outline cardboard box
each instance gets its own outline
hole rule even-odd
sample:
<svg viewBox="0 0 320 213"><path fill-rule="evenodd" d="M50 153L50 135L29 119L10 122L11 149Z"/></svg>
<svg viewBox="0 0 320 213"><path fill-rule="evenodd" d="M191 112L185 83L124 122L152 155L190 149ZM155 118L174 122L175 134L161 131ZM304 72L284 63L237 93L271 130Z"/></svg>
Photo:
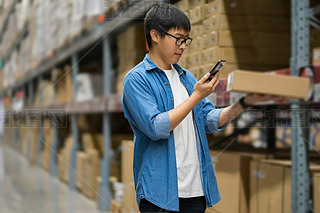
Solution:
<svg viewBox="0 0 320 213"><path fill-rule="evenodd" d="M195 24L200 22L204 20L205 15L204 12L204 7L205 6L201 5L196 7L192 9L191 8L188 12L190 21L191 24Z"/></svg>
<svg viewBox="0 0 320 213"><path fill-rule="evenodd" d="M122 163L121 168L121 179L123 183L125 183L134 182L133 173L133 161L134 145L133 141L125 140L123 140L121 144L122 148L122 152L121 159Z"/></svg>
<svg viewBox="0 0 320 213"><path fill-rule="evenodd" d="M120 202L119 202L116 200L112 200L110 204L110 213L121 213L121 206Z"/></svg>
<svg viewBox="0 0 320 213"><path fill-rule="evenodd" d="M220 14L254 15L258 15L271 16L275 15L282 16L290 16L290 2L283 0L271 0L267 1L259 0L217 0L209 3L205 5L206 11L206 18L216 14Z"/></svg>
<svg viewBox="0 0 320 213"><path fill-rule="evenodd" d="M320 173L316 173L314 176L313 192L314 212L315 213L320 213Z"/></svg>
<svg viewBox="0 0 320 213"><path fill-rule="evenodd" d="M83 192L86 196L93 200L97 200L99 194L98 189L99 191L99 186L98 184L97 177L100 176L100 159L98 151L94 149L89 149L91 150L86 151L87 156L87 160L85 161L84 168L85 170L83 178L84 180L83 187L82 185Z"/></svg>
<svg viewBox="0 0 320 213"><path fill-rule="evenodd" d="M195 52L204 50L203 49L203 37L201 36L197 36L199 37L195 37L192 42L190 46L188 47L190 51L191 52Z"/></svg>
<svg viewBox="0 0 320 213"><path fill-rule="evenodd" d="M250 184L249 179L249 165L251 157L235 153L225 152L218 154L220 152L211 152L211 156L213 156L215 165L215 172L217 180L219 190L221 198L221 201L213 207L208 210L208 212L224 212L243 213L247 213L249 210L249 188Z"/></svg>
<svg viewBox="0 0 320 213"><path fill-rule="evenodd" d="M81 138L82 140L83 148L85 151L89 151L90 149L94 149L96 148L94 140L94 136L93 135L88 133L84 133L83 135L82 133L82 138Z"/></svg>
<svg viewBox="0 0 320 213"><path fill-rule="evenodd" d="M191 25L191 29L190 36L191 38L195 38L199 36L203 36L204 32L204 29L203 24L193 24L195 25Z"/></svg>
<svg viewBox="0 0 320 213"><path fill-rule="evenodd" d="M261 64L268 65L279 65L283 66L283 65L288 63L290 57L290 53L289 49L261 48L244 48L222 47L212 47L202 51L202 62L205 64L215 62L221 59L226 59L227 63L248 64L263 65Z"/></svg>
<svg viewBox="0 0 320 213"><path fill-rule="evenodd" d="M283 96L291 98L307 98L310 88L310 79L308 78L288 76L270 74L264 73L255 72L249 71L237 70L229 74L228 79L227 91L232 92L238 92L249 93L251 92L256 93L276 95Z"/></svg>
<svg viewBox="0 0 320 213"><path fill-rule="evenodd" d="M194 76L197 80L201 80L199 79L201 78L199 74L200 74L201 67L197 66L199 67L194 67L189 69L189 70Z"/></svg>
<svg viewBox="0 0 320 213"><path fill-rule="evenodd" d="M175 4L176 7L180 10L184 12L188 10L190 7L189 0L181 0L176 3Z"/></svg>
<svg viewBox="0 0 320 213"><path fill-rule="evenodd" d="M259 213L276 212L287 213L291 213L291 161L267 160L262 160L258 161L252 161L250 164L250 212ZM320 171L320 165L311 164L310 167L311 176L316 172Z"/></svg>
<svg viewBox="0 0 320 213"><path fill-rule="evenodd" d="M76 159L77 157L76 162L77 162L76 165L76 186L80 192L83 190L83 187L85 183L84 180L86 170L85 169L85 163L88 159L88 157L86 153L84 152L77 152Z"/></svg>
<svg viewBox="0 0 320 213"><path fill-rule="evenodd" d="M290 19L287 17L262 16L235 15L216 14L206 18L203 22L204 29L204 33L210 32L214 30L229 30L250 31L254 31L277 32L285 32L290 33Z"/></svg>
<svg viewBox="0 0 320 213"><path fill-rule="evenodd" d="M194 8L198 6L202 6L205 5L206 1L207 0L189 0L189 2L190 8Z"/></svg>
<svg viewBox="0 0 320 213"><path fill-rule="evenodd" d="M285 48L290 49L290 34L285 32L283 34L282 32L278 33L265 32L251 31L235 31L223 30L219 30L218 33L219 37L218 35L219 40L218 45L222 47L256 47L261 48L259 47L272 48Z"/></svg>
<svg viewBox="0 0 320 213"><path fill-rule="evenodd" d="M187 69L188 67L188 60L187 62L188 58L188 53L183 53L183 54L178 63L181 67Z"/></svg>
<svg viewBox="0 0 320 213"><path fill-rule="evenodd" d="M313 62L312 62L314 66L319 66L320 64L320 48L317 48L313 49Z"/></svg>
<svg viewBox="0 0 320 213"><path fill-rule="evenodd" d="M291 212L291 169L285 167L281 165L276 165L270 164L266 162L262 163L258 161L252 161L250 164L250 212L257 213L272 212L276 212L287 213Z"/></svg>
<svg viewBox="0 0 320 213"><path fill-rule="evenodd" d="M123 196L123 203L122 208L123 212L139 212L139 209L136 200L135 187L133 182L126 182L128 183L124 183Z"/></svg>
<svg viewBox="0 0 320 213"><path fill-rule="evenodd" d="M202 42L203 42L202 48L207 49L214 46L218 46L219 44L219 36L217 31L214 31L204 34Z"/></svg>
<svg viewBox="0 0 320 213"><path fill-rule="evenodd" d="M191 69L189 68L199 67L201 64L202 63L201 52L199 51L200 52L196 52L188 54L188 60L187 58L188 64L188 68Z"/></svg>

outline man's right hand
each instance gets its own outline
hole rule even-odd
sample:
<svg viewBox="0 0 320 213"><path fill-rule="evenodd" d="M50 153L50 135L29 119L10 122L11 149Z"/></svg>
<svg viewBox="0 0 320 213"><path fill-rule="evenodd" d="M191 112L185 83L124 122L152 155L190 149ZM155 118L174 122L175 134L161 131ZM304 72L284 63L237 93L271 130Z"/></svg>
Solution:
<svg viewBox="0 0 320 213"><path fill-rule="evenodd" d="M220 72L218 72L215 76L215 77L210 80L212 81L207 81L210 75L209 73L206 73L195 85L193 89L193 95L196 96L199 101L200 101L209 95L214 91L216 87L219 83L219 76Z"/></svg>

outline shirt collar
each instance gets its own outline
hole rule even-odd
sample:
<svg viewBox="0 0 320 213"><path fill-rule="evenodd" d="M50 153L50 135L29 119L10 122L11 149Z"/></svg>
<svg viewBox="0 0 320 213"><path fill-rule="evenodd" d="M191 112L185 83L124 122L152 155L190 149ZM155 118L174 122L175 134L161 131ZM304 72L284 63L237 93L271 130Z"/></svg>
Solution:
<svg viewBox="0 0 320 213"><path fill-rule="evenodd" d="M156 70L157 71L161 70L151 59L149 56L149 54L147 53L143 61L144 65L146 69L146 71ZM178 71L179 75L186 74L186 71L177 64L173 64L174 68Z"/></svg>

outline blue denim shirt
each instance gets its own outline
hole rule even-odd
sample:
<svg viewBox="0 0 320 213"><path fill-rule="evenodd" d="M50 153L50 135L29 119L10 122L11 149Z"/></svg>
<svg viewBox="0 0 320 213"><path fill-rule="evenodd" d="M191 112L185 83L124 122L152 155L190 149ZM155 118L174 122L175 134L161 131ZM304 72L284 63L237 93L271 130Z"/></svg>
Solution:
<svg viewBox="0 0 320 213"><path fill-rule="evenodd" d="M168 111L174 108L174 100L170 84L164 71L156 66L147 54L142 62L132 69L125 77L124 84L122 101L125 116L128 120L134 133L134 149L133 170L137 201L139 206L141 197L164 209L175 211L179 211L178 185L175 148L173 131L170 131L170 124ZM200 173L203 189L208 207L214 206L220 199L220 197L209 151L206 134L221 130L226 126L218 129L218 120L222 109L216 109L206 97L198 104L193 109L197 148L200 165ZM182 68L177 64L173 65L179 74L181 82L186 88L190 96L193 92L193 88L197 81L193 75L187 70Z"/></svg>

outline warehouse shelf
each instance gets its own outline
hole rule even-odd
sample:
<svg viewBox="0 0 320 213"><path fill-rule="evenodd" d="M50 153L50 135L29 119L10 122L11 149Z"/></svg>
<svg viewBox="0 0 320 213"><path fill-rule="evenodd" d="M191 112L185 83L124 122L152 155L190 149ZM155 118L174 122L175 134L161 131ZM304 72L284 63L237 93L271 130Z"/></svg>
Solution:
<svg viewBox="0 0 320 213"><path fill-rule="evenodd" d="M9 51L3 55L4 60L5 62L7 58L8 59L11 56L13 52L17 47L20 43L21 41L28 32L28 26L29 25L25 24L22 29L16 36L17 37L13 39L14 41L9 49Z"/></svg>
<svg viewBox="0 0 320 213"><path fill-rule="evenodd" d="M59 63L71 57L73 53L77 52L85 48L94 42L100 42L104 39L108 37L110 33L114 33L115 32L122 27L128 24L133 20L138 18L144 14L152 5L158 3L149 1L148 2L140 1L129 1L131 7L126 7L126 10L121 10L112 14L112 17L108 18L102 23L98 23L90 29L85 33L77 38L72 42L68 44L63 48L53 53L53 57L46 59L35 68L27 73L23 78L24 79L19 80L13 85L7 88L0 92L2 96L7 92L11 90L14 90L23 86L28 82L49 71L53 67ZM22 37L19 37L20 40L17 40L12 48L15 48L18 43L20 42ZM130 18L124 18L129 14Z"/></svg>
<svg viewBox="0 0 320 213"><path fill-rule="evenodd" d="M10 15L14 12L15 6L19 1L20 0L14 0L14 1L11 6L11 8L9 8L9 11L5 19L4 23L1 28L0 33L0 41L2 40L4 32L8 24Z"/></svg>
<svg viewBox="0 0 320 213"><path fill-rule="evenodd" d="M78 53L84 49L89 47L95 43L103 42L103 53L102 57L103 63L103 81L105 85L103 95L86 101L78 102L73 96L73 101L63 104L57 104L50 106L27 106L23 110L13 111L9 111L14 115L20 115L30 111L41 112L41 122L43 122L43 117L51 113L60 113L62 110L71 115L72 127L72 134L75 142L72 151L70 163L71 167L70 171L75 170L76 160L76 152L79 148L79 144L77 120L78 114L84 114L103 113L104 153L110 152L111 138L111 131L110 114L113 113L123 112L120 94L112 94L110 86L114 76L111 73L113 72L110 47L111 37L129 24L134 20L139 18L144 15L149 8L154 4L159 3L159 1L154 2L141 0L139 1L128 1L127 4L120 3L118 10L106 16L105 20L101 23L97 23L91 28L60 49L47 56L40 64L29 71L26 71L24 76L13 85L0 91L0 96L5 96L9 94L13 91L24 90L28 90L29 103L34 103L34 94L33 82L36 80L42 81L44 75L50 72L60 64L66 61L71 61L72 67L73 83L79 71L78 59ZM109 201L111 198L108 181L109 177L110 160L106 157L101 160L101 169L102 182L100 186L99 193L103 198ZM302 101L297 103L300 104L312 106L312 110L309 118L310 122L318 121L320 117L320 103L311 101ZM247 124L244 128L236 130L230 137L226 137L213 143L210 143L210 147L217 146L241 133L254 125L254 123L260 121L258 120ZM273 110L277 109L291 112L289 103L281 105L272 105L256 106L255 109ZM23 31L14 42L8 54L5 58L9 57L18 46L26 32L27 27L25 26ZM37 165L40 165L40 159L43 143L41 140L43 133L40 128L39 133L37 156ZM57 125L53 124L54 136L54 142L52 146L52 153L57 153L59 142L57 136ZM279 113L275 118L274 122L291 121L292 116L285 113ZM51 168L50 174L57 176L57 160L53 154L50 160ZM72 171L69 180L69 187L75 189L75 178ZM104 201L99 200L99 209L104 210L109 209ZM305 66L308 64L299 64L293 68ZM223 107L228 106L227 104L221 104L216 107ZM75 82L73 90L77 92L77 86ZM1 31L0 38L2 38L4 26ZM125 18L127 14L131 14L129 18ZM17 131L14 137L17 138ZM9 20L7 16L6 22ZM288 155L287 151L284 155ZM301 169L306 169L306 166Z"/></svg>
<svg viewBox="0 0 320 213"><path fill-rule="evenodd" d="M121 100L121 94L114 94L105 97L103 96L94 98L90 100L78 102L77 101L68 103L60 104L49 106L42 106L26 107L21 110L16 110L8 111L6 115L24 115L30 113L35 114L39 114L44 115L61 113L61 111L72 114L87 114L102 113L106 112L111 113L123 112Z"/></svg>

